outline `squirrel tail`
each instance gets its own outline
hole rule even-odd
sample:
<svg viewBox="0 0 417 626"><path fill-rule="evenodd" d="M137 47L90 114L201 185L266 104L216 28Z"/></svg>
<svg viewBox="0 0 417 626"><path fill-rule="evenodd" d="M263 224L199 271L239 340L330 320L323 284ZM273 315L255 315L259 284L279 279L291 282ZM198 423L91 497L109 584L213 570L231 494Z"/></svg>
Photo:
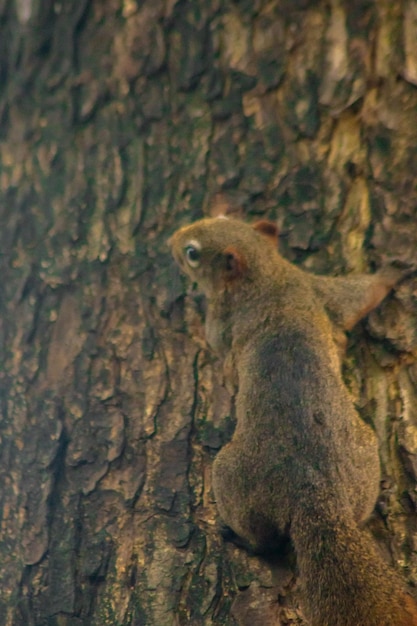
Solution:
<svg viewBox="0 0 417 626"><path fill-rule="evenodd" d="M412 597L403 590L395 572L387 566L377 552L370 537L360 530L347 513L345 517L339 513L330 515L317 510L316 505L313 510L298 513L292 521L291 532L295 547L300 575L306 612L313 626L417 626L417 605Z"/></svg>

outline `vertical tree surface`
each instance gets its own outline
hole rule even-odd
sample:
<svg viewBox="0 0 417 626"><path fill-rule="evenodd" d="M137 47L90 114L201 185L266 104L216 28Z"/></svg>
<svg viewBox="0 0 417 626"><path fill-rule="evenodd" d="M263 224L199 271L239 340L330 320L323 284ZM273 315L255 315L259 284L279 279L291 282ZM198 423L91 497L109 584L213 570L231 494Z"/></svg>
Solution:
<svg viewBox="0 0 417 626"><path fill-rule="evenodd" d="M180 224L225 211L250 219L266 216L280 224L282 254L310 271L335 274L371 270L393 261L417 267L417 13L415 1L321 0L105 0L0 0L0 227L1 252L0 331L2 354L0 373L0 468L1 472L0 625L11 626L127 626L303 624L291 567L271 566L220 539L210 474L213 457L233 431L233 404L223 386L220 363L205 349L202 302L173 271L165 240ZM417 584L416 476L417 472L417 281L409 278L351 336L343 373L363 417L377 429L384 477L378 509L372 527L387 557L409 584Z"/></svg>

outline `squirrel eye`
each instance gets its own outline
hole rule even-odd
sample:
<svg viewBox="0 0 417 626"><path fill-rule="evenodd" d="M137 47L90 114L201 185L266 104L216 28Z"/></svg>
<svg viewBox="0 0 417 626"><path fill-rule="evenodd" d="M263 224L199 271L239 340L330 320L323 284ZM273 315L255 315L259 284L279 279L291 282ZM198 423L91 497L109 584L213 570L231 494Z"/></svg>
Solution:
<svg viewBox="0 0 417 626"><path fill-rule="evenodd" d="M197 245L190 243L185 248L185 256L188 263L191 267L195 268L199 266L201 254L200 249Z"/></svg>

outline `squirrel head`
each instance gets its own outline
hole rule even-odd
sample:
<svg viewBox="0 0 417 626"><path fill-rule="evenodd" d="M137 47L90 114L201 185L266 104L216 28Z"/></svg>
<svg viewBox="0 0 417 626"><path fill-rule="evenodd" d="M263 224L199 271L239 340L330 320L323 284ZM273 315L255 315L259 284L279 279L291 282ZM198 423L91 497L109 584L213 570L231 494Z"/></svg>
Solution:
<svg viewBox="0 0 417 626"><path fill-rule="evenodd" d="M231 289L246 282L256 280L260 265L264 266L267 261L276 251L278 236L278 231L274 223L263 220L250 225L231 218L221 217L203 219L176 231L169 241L173 256L183 272L199 285L205 293L209 295L225 289Z"/></svg>

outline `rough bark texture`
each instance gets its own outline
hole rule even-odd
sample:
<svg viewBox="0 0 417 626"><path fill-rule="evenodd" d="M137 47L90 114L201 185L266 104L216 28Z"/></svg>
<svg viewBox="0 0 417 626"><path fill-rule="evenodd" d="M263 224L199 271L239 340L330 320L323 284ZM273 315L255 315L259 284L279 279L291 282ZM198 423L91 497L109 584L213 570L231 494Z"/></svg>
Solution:
<svg viewBox="0 0 417 626"><path fill-rule="evenodd" d="M123 0L0 0L0 228L1 460L0 624L10 626L62 626L227 624L258 625L302 623L290 567L270 566L220 539L210 484L211 459L233 431L233 406L222 384L219 365L204 345L201 302L174 275L165 240L179 224L227 210L249 218L264 216L279 222L283 254L306 268L325 274L367 270L397 259L417 267L417 13L415 1L310 0ZM374 529L387 556L410 584L417 584L416 478L417 474L417 280L407 280L351 338L345 366L346 378L363 415L377 429L385 478Z"/></svg>

